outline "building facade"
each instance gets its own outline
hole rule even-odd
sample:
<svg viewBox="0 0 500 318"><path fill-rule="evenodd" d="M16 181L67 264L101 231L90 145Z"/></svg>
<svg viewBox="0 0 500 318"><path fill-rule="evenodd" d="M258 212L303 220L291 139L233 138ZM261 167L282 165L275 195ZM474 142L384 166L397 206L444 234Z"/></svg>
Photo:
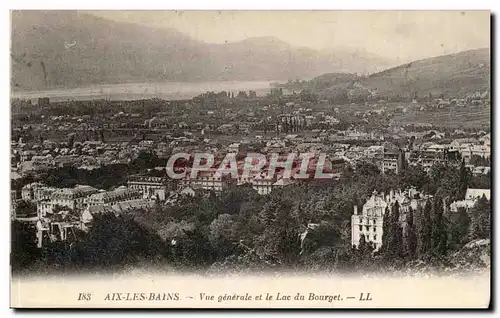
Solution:
<svg viewBox="0 0 500 318"><path fill-rule="evenodd" d="M468 188L464 199L450 203L448 211L452 213L457 213L460 208L464 208L468 213L472 209L480 198L484 196L490 202L490 189L476 189Z"/></svg>
<svg viewBox="0 0 500 318"><path fill-rule="evenodd" d="M396 191L391 190L388 195L374 191L369 199L365 203L362 208L361 213L358 213L358 207L354 205L354 212L351 219L351 225L352 245L357 247L363 234L365 238L365 241L373 243L375 250L379 250L382 245L383 233L383 223L384 217L387 217L386 213L390 213L397 201L400 213L399 220L403 233L404 238L407 232L407 216L411 206L413 212L419 208L424 206L430 197L419 192L415 188L411 188L404 191L400 190Z"/></svg>
<svg viewBox="0 0 500 318"><path fill-rule="evenodd" d="M404 166L404 156L402 151L400 150L394 151L396 150L384 150L382 163L381 166L381 170L383 174L385 174L391 172L398 174Z"/></svg>
<svg viewBox="0 0 500 318"><path fill-rule="evenodd" d="M166 178L162 177L156 177L139 175L129 176L127 183L129 189L139 190L143 195L144 198L148 198L157 197L161 201L167 200L166 199L168 191L168 182Z"/></svg>
<svg viewBox="0 0 500 318"><path fill-rule="evenodd" d="M202 189L219 193L229 186L230 180L229 175L222 175L218 173L216 169L211 169L213 170L199 171L195 178L191 178L190 172L186 173L186 177L181 181L182 188L189 187L193 189Z"/></svg>
<svg viewBox="0 0 500 318"><path fill-rule="evenodd" d="M388 205L383 198L374 191L372 195L362 207L361 213L358 213L358 207L354 205L354 213L351 221L352 245L358 247L362 235L364 235L366 241L374 244L376 251L382 246L383 224L383 218L386 212Z"/></svg>
<svg viewBox="0 0 500 318"><path fill-rule="evenodd" d="M52 192L49 198L41 199L37 201L37 213L39 218L44 218L47 214L51 214L54 212L54 208L57 206L71 210L83 210L86 206L88 197L93 194L98 192L98 190L90 186L77 186L74 188L67 188L57 189Z"/></svg>
<svg viewBox="0 0 500 318"><path fill-rule="evenodd" d="M141 191L136 189L131 189L124 187L120 187L112 191L106 191L93 194L88 198L87 203L88 207L99 206L112 206L120 202L141 199L144 197Z"/></svg>

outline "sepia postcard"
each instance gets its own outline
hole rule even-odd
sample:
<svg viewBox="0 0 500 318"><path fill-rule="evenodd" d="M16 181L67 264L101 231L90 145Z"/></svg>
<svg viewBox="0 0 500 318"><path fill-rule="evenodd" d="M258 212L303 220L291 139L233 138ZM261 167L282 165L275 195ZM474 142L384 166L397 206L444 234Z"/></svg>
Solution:
<svg viewBox="0 0 500 318"><path fill-rule="evenodd" d="M462 308L491 309L491 110L490 11L122 11L16 10L10 12L10 187L10 308L383 308Z"/></svg>

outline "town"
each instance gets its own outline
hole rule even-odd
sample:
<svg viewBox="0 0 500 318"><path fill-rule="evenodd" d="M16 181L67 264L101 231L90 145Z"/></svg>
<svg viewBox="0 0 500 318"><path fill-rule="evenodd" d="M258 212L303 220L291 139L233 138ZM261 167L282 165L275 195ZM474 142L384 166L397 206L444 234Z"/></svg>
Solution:
<svg viewBox="0 0 500 318"><path fill-rule="evenodd" d="M349 176L372 171L389 179L400 177L410 170L429 175L437 167L447 167L455 170L466 169L475 181L468 185L464 197L442 197L445 213L456 214L459 208L472 209L483 196L490 201L491 151L490 126L436 125L403 121L410 113L416 116L453 113L465 109L469 112L489 110L489 92L474 92L468 95L449 98L413 98L393 103L377 96L361 102L355 100L341 106L330 100L325 100L305 91L297 92L281 88L271 88L270 93L258 95L254 92L208 92L188 100L168 101L157 98L131 101L102 100L51 102L49 98L34 100L12 100L11 183L11 220L31 225L39 249L52 242L74 240L77 232L91 231L93 219L104 214L125 215L147 210L167 210L193 197L214 195L221 196L235 187L248 187L264 198L277 190L306 182L338 186ZM222 176L211 168L176 179L170 178L167 167L168 158L176 154L194 154L200 152L212 154L214 167L228 154L233 154L240 169L247 153L259 153L265 157L277 153L280 161L286 161L290 154L306 153L326 156L325 168L335 177L328 180L301 179L285 174L281 167L273 174L267 174L270 165L262 165L259 170L233 178ZM407 188L392 188L386 193L378 193L374 183L366 200L351 206L350 243L358 247L361 239L372 242L376 251L382 246L385 211L399 205L399 221L404 237L408 236L408 209L424 208L433 195L425 192L425 185L408 184ZM299 234L302 242L321 223L308 220ZM176 162L176 169L191 172L193 160L184 158ZM168 238L172 246L176 246L179 234ZM297 171L301 166L296 159L292 165Z"/></svg>

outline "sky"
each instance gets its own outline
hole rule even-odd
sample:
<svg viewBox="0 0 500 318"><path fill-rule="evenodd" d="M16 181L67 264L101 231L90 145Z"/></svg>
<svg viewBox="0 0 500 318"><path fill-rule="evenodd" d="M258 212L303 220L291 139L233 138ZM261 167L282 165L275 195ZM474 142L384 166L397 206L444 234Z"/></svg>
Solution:
<svg viewBox="0 0 500 318"><path fill-rule="evenodd" d="M294 46L304 46L316 49L341 48L356 48L377 54L383 57L405 61L447 54L471 49L490 47L490 13L486 11L316 11L94 11L89 13L117 21L138 23L146 26L174 28L196 39L211 43L237 42L250 37L271 36L276 37Z"/></svg>

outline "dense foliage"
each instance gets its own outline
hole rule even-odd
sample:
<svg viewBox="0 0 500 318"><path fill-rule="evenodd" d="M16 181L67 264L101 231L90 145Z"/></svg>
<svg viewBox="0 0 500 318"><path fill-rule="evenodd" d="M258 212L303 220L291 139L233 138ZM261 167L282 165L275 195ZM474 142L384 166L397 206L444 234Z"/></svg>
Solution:
<svg viewBox="0 0 500 318"><path fill-rule="evenodd" d="M467 170L444 166L433 167L428 175L419 167L410 167L398 175L381 175L376 167L369 164L360 164L355 170L349 169L340 180L320 183L306 182L275 189L268 196L260 196L249 186L233 186L220 195L208 192L197 193L195 197L182 197L173 205L158 204L151 210L139 210L122 215L103 215L95 218L88 233L84 235L76 235L66 242L53 242L38 250L33 248L35 231L27 231L21 224L13 223L13 266L17 269L31 267L49 268L55 266L67 268L103 268L108 270L128 265L141 265L154 264L154 266L205 269L245 269L264 270L274 268L287 268L343 271L400 268L417 259L443 258L472 240L489 238L491 206L484 197L468 214L461 210L453 215L444 212L443 203L463 197L464 191L473 179ZM363 238L358 248L351 247L351 218L354 204L361 206L374 190L388 193L389 189L405 188L412 185L432 195L434 199L416 210L410 209L406 216L407 227L405 232L400 226L401 212L397 205L384 217L384 249L374 254L374 247Z"/></svg>

